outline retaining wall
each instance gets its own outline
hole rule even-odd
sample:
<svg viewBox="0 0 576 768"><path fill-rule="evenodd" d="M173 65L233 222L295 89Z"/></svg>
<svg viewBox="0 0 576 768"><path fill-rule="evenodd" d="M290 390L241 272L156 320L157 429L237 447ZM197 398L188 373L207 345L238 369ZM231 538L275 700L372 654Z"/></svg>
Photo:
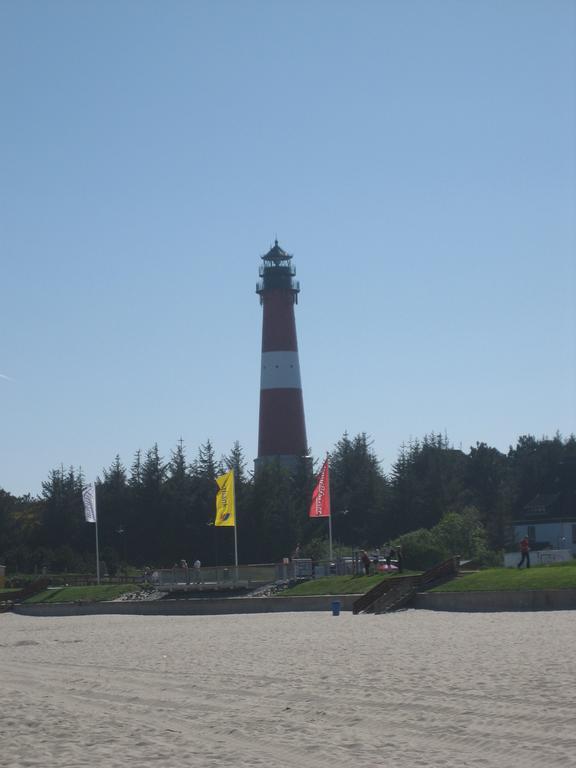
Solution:
<svg viewBox="0 0 576 768"><path fill-rule="evenodd" d="M211 615L320 611L331 611L332 601L340 601L342 611L351 611L354 602L358 595L333 596L241 598L194 599L178 600L102 602L92 603L44 603L15 605L13 611L21 615L40 616L66 616L115 614L120 615Z"/></svg>
<svg viewBox="0 0 576 768"><path fill-rule="evenodd" d="M488 591L468 592L430 592L417 594L410 607L441 611L484 612L521 611L562 610L576 610L576 589L561 589L557 590Z"/></svg>
<svg viewBox="0 0 576 768"><path fill-rule="evenodd" d="M190 616L315 611L331 612L332 601L340 600L342 611L351 611L357 595L330 596L247 598L230 598L82 603L44 603L15 605L13 611L21 615L40 616L117 615L186 615ZM411 604L410 608L444 611L479 612L559 610L576 610L576 589L559 590L459 592L434 592L418 593Z"/></svg>

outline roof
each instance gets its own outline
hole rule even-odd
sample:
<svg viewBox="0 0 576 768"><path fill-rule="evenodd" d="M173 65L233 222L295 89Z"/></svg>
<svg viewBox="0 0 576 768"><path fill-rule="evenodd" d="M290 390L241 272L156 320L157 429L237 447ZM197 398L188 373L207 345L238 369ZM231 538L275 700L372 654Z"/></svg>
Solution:
<svg viewBox="0 0 576 768"><path fill-rule="evenodd" d="M283 250L279 245L277 239L276 239L272 248L266 254L261 257L264 260L277 262L289 260L293 257Z"/></svg>
<svg viewBox="0 0 576 768"><path fill-rule="evenodd" d="M537 494L529 503L524 506L524 511L529 511L535 509L552 507L558 500L560 496L559 492L552 494Z"/></svg>
<svg viewBox="0 0 576 768"><path fill-rule="evenodd" d="M542 518L527 517L516 519L511 522L511 526L528 526L528 525L536 527L542 525L564 524L565 525L576 524L576 514L569 517L565 517L553 516Z"/></svg>
<svg viewBox="0 0 576 768"><path fill-rule="evenodd" d="M567 523L576 522L576 494L572 493L559 493L537 494L534 498L519 511L518 515L513 521L513 525L530 524L544 524L558 522L562 522Z"/></svg>

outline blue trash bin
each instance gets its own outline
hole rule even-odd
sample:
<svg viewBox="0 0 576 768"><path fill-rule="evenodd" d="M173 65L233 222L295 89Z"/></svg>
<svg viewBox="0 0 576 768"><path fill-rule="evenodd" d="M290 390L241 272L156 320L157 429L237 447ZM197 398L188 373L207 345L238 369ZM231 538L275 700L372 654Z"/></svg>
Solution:
<svg viewBox="0 0 576 768"><path fill-rule="evenodd" d="M339 616L341 607L341 602L336 600L337 601L332 601L331 605L332 615L335 616Z"/></svg>

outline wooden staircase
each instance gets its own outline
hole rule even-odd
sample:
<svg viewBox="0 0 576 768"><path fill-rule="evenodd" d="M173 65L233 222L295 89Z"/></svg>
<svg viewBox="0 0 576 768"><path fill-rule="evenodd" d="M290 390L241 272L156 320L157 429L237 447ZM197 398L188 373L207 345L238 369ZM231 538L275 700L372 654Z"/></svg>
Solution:
<svg viewBox="0 0 576 768"><path fill-rule="evenodd" d="M459 572L459 557L455 556L438 564L424 573L416 576L398 576L385 578L366 593L358 598L353 605L353 614L372 613L377 614L396 610L409 604L418 591L425 590L456 577Z"/></svg>

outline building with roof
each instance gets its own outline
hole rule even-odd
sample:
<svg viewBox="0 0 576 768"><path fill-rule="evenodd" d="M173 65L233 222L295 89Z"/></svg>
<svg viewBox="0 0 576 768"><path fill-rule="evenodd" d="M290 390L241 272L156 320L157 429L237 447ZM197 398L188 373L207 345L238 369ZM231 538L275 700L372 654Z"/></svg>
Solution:
<svg viewBox="0 0 576 768"><path fill-rule="evenodd" d="M513 521L514 540L518 542L525 536L529 537L531 549L536 550L545 549L568 550L576 557L576 459L567 459L560 464L557 476L551 487L538 494L524 506L520 516Z"/></svg>

